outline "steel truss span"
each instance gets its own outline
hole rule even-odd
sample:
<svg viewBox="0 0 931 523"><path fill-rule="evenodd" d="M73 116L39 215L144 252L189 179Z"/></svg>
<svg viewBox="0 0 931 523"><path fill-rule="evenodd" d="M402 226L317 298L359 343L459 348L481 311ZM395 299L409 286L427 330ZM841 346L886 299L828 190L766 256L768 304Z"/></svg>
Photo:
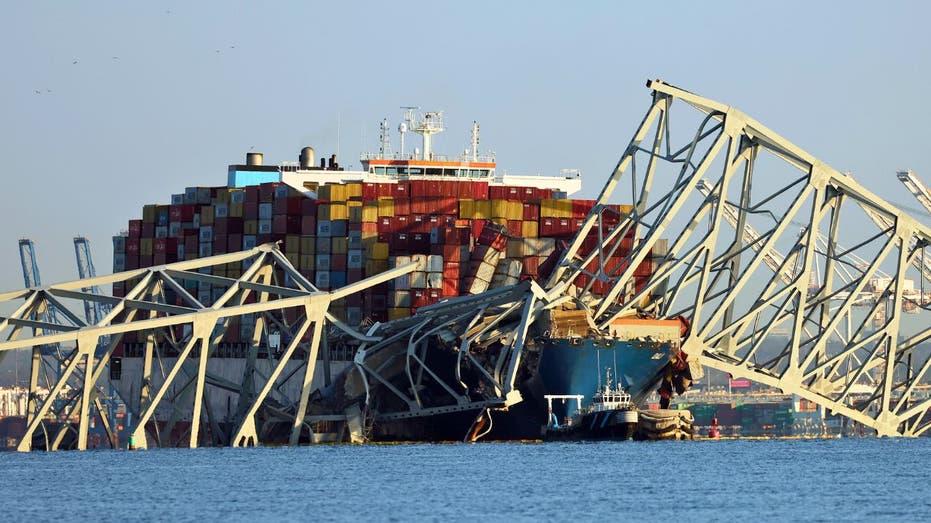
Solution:
<svg viewBox="0 0 931 523"><path fill-rule="evenodd" d="M584 224L546 288L558 289L582 274L614 285L605 297L582 288L579 298L588 304L596 323L604 329L614 318L636 313L668 318L684 316L691 324L682 349L703 365L797 394L869 427L882 436L918 436L931 428L929 382L931 322L923 289L929 284L929 228L865 189L849 175L842 174L739 111L657 80L648 82L653 102ZM601 226L602 216L617 197L633 203L632 210L615 230ZM626 238L636 238L627 264L607 266L602 261ZM588 231L598 231L602 239L600 247L582 256L580 248ZM649 277L637 276L637 266L660 254Z"/></svg>
<svg viewBox="0 0 931 523"><path fill-rule="evenodd" d="M256 419L260 408L273 412L278 421L291 424L289 443L296 444L307 429L305 418L324 325L365 338L327 313L330 303L415 270L416 264L408 264L329 293L319 291L295 269L273 243L252 250L0 294L0 303L25 300L10 316L0 318L0 358L14 350L31 350L30 396L26 432L16 448L20 451L31 451L34 441L41 441L44 448L55 451L68 436L76 449L87 449L89 424L98 417L110 433L100 400L112 356L126 334L133 333L145 340L141 381L132 385L133 397L122 397L130 411L132 438L135 448L146 448L150 442L163 443L164 437L153 416L157 410L171 412L168 428L178 419L179 403L188 403L190 421L189 444L193 449L203 442L199 434L205 412L212 444L239 446L260 444L261 421ZM247 317L254 321L252 350L248 352L243 380L238 383L208 374L208 360L214 356L227 329ZM221 428L220 415L211 408L207 390L219 388L234 392L239 400L228 429ZM88 302L108 307L110 311L91 325L69 310L69 302ZM187 291L191 282L202 282L224 290L208 307ZM261 370L257 364L257 347L267 345L272 331L282 344ZM227 278L205 274L207 268L233 263L243 265L242 277ZM89 292L88 288L108 286L121 281L127 285L125 297L120 298ZM299 393L292 399L278 391L293 380ZM54 321L44 312L51 309L60 312ZM64 418L78 423L51 423ZM48 347L61 347L62 357ZM40 397L42 386L49 391ZM97 349L104 339L107 346Z"/></svg>

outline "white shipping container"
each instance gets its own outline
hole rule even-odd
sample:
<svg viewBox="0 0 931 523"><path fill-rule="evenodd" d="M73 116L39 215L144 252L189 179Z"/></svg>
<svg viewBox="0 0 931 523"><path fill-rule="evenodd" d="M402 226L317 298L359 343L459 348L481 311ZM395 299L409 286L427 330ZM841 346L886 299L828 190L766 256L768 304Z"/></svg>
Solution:
<svg viewBox="0 0 931 523"><path fill-rule="evenodd" d="M428 272L427 275L427 288L432 289L442 289L443 285L443 276L442 272Z"/></svg>
<svg viewBox="0 0 931 523"><path fill-rule="evenodd" d="M553 238L523 238L523 256L548 256L555 250L556 240Z"/></svg>
<svg viewBox="0 0 931 523"><path fill-rule="evenodd" d="M495 266L488 263L483 262L479 264L479 265L474 278L482 280L490 283L495 273Z"/></svg>
<svg viewBox="0 0 931 523"><path fill-rule="evenodd" d="M429 255L427 263L427 272L443 272L443 257L440 255Z"/></svg>
<svg viewBox="0 0 931 523"><path fill-rule="evenodd" d="M395 259L393 267L400 267L408 264L411 263L411 257L409 256L396 256Z"/></svg>
<svg viewBox="0 0 931 523"><path fill-rule="evenodd" d="M331 222L328 220L321 220L317 222L317 237L331 237Z"/></svg>
<svg viewBox="0 0 931 523"><path fill-rule="evenodd" d="M353 250L360 250L363 248L362 239L362 231L348 231L348 249Z"/></svg>
<svg viewBox="0 0 931 523"><path fill-rule="evenodd" d="M417 254L410 257L412 262L417 264L415 271L427 271L427 256L422 254Z"/></svg>
<svg viewBox="0 0 931 523"><path fill-rule="evenodd" d="M479 294L488 290L489 283L479 279L474 279L468 290L468 294Z"/></svg>
<svg viewBox="0 0 931 523"><path fill-rule="evenodd" d="M212 243L200 243L199 248L198 257L202 258L212 256Z"/></svg>
<svg viewBox="0 0 931 523"><path fill-rule="evenodd" d="M271 219L260 219L258 222L258 234L272 234L272 227L273 223Z"/></svg>
<svg viewBox="0 0 931 523"><path fill-rule="evenodd" d="M257 241L256 236L252 235L243 236L243 249L248 250L256 247Z"/></svg>
<svg viewBox="0 0 931 523"><path fill-rule="evenodd" d="M389 293L389 306L398 308L401 307L411 307L411 296L409 291L394 291Z"/></svg>
<svg viewBox="0 0 931 523"><path fill-rule="evenodd" d="M176 238L181 237L182 233L182 222L170 222L168 228L168 237Z"/></svg>
<svg viewBox="0 0 931 523"><path fill-rule="evenodd" d="M214 212L214 218L225 218L229 216L229 208L227 204L216 204Z"/></svg>
<svg viewBox="0 0 931 523"><path fill-rule="evenodd" d="M168 226L156 226L155 229L155 238L167 238L168 236Z"/></svg>
<svg viewBox="0 0 931 523"><path fill-rule="evenodd" d="M427 284L426 273L422 271L415 271L410 274L410 287L413 289L425 289Z"/></svg>
<svg viewBox="0 0 931 523"><path fill-rule="evenodd" d="M184 194L172 194L171 197L171 204L174 205L180 205L184 203Z"/></svg>

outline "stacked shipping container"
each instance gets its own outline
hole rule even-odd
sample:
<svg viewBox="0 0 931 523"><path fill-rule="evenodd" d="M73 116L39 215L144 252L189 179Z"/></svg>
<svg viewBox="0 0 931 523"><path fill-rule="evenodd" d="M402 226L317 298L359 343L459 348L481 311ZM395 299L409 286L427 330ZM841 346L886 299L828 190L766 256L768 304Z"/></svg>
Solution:
<svg viewBox="0 0 931 523"><path fill-rule="evenodd" d="M487 182L419 180L393 183L351 183L314 187L319 198L311 199L285 185L269 183L237 189L222 187L193 187L172 197L170 205L145 205L141 219L129 221L127 234L114 237L114 272L249 249L263 243L276 242L294 266L321 290L335 289L408 262L417 263L415 272L338 302L333 312L351 324L400 318L447 297L480 293L492 288L509 285L526 278L543 279L550 273L566 241L572 238L595 203L591 200L554 199L553 191L513 186L489 186ZM226 289L191 283L188 290L204 303L211 303ZM213 275L235 278L241 275L240 263L214 268ZM625 238L621 248L608 260L620 269L633 239ZM605 229L615 225L629 208L614 206L614 213L605 213ZM596 232L585 240L581 255L595 248L598 241ZM248 325L227 334L230 342L238 336L251 338ZM636 270L639 281L650 275L652 268L649 260ZM609 290L604 282L591 283L593 292L603 293ZM579 286L589 285L589 277L581 274L574 283ZM127 290L117 283L113 295L122 296Z"/></svg>

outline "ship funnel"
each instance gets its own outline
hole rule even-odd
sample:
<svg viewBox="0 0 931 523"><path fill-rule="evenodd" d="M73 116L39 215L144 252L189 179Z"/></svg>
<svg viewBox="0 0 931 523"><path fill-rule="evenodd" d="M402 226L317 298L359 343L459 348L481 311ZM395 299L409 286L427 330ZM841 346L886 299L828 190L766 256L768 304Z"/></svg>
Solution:
<svg viewBox="0 0 931 523"><path fill-rule="evenodd" d="M299 162L300 168L305 170L314 168L315 158L315 150L311 147L307 146L302 149L299 158Z"/></svg>
<svg viewBox="0 0 931 523"><path fill-rule="evenodd" d="M253 166L259 166L263 165L263 154L256 152L249 152L246 156L246 165Z"/></svg>

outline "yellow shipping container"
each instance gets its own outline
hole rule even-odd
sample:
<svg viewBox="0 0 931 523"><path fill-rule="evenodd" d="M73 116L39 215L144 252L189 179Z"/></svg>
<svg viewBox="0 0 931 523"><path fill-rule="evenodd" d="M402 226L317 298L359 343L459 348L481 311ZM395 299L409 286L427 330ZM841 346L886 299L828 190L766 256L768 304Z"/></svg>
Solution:
<svg viewBox="0 0 931 523"><path fill-rule="evenodd" d="M557 204L558 200L550 199L542 199L540 203L540 218L553 218L558 217L559 209Z"/></svg>
<svg viewBox="0 0 931 523"><path fill-rule="evenodd" d="M212 225L214 222L214 206L202 206L200 209L200 226L208 225Z"/></svg>
<svg viewBox="0 0 931 523"><path fill-rule="evenodd" d="M349 214L347 205L344 203L335 203L331 204L329 209L330 215L329 220L347 220Z"/></svg>
<svg viewBox="0 0 931 523"><path fill-rule="evenodd" d="M245 220L243 223L243 235L257 235L258 225L258 220Z"/></svg>
<svg viewBox="0 0 931 523"><path fill-rule="evenodd" d="M362 183L349 183L345 185L345 195L347 199L355 197L362 197Z"/></svg>
<svg viewBox="0 0 931 523"><path fill-rule="evenodd" d="M522 224L522 234L521 234L523 238L537 238L539 234L538 231L539 230L537 221L523 221Z"/></svg>
<svg viewBox="0 0 931 523"><path fill-rule="evenodd" d="M285 236L285 252L289 254L298 254L303 251L301 251L301 239L300 235L290 234Z"/></svg>
<svg viewBox="0 0 931 523"><path fill-rule="evenodd" d="M306 235L300 237L300 250L301 254L308 254L310 255L315 254L316 240L314 236Z"/></svg>
<svg viewBox="0 0 931 523"><path fill-rule="evenodd" d="M310 271L315 269L315 255L309 254L302 254L300 257L300 261L299 270Z"/></svg>
<svg viewBox="0 0 931 523"><path fill-rule="evenodd" d="M367 259L365 263L366 276L371 276L379 274L387 270L387 260L381 260Z"/></svg>
<svg viewBox="0 0 931 523"><path fill-rule="evenodd" d="M388 320L394 320L404 318L410 317L410 309L405 307L406 308L396 308L392 307L387 309L388 311Z"/></svg>
<svg viewBox="0 0 931 523"><path fill-rule="evenodd" d="M156 218L157 213L156 209L157 207L155 204L143 205L143 223L156 223Z"/></svg>
<svg viewBox="0 0 931 523"><path fill-rule="evenodd" d="M389 253L389 243L377 242L372 245L372 252L370 258L374 260L387 260Z"/></svg>
<svg viewBox="0 0 931 523"><path fill-rule="evenodd" d="M289 261L294 267L299 267L300 263L300 255L296 253L288 253L287 252L286 257Z"/></svg>
<svg viewBox="0 0 931 523"><path fill-rule="evenodd" d="M557 200L559 206L560 212L560 218L573 218L573 201L568 199L563 200Z"/></svg>
<svg viewBox="0 0 931 523"><path fill-rule="evenodd" d="M141 238L140 241L140 256L151 256L153 253L153 239L149 238Z"/></svg>
<svg viewBox="0 0 931 523"><path fill-rule="evenodd" d="M633 205L627 205L623 204L621 205L620 206L620 210L621 216L623 216L629 214L633 209Z"/></svg>
<svg viewBox="0 0 931 523"><path fill-rule="evenodd" d="M241 274L242 267L241 262L234 262L226 264L226 269L227 277L238 278Z"/></svg>
<svg viewBox="0 0 931 523"><path fill-rule="evenodd" d="M508 200L508 211L507 220L523 220L523 202L514 200Z"/></svg>
<svg viewBox="0 0 931 523"><path fill-rule="evenodd" d="M492 217L491 200L476 200L474 203L474 211L473 215L471 219L488 219Z"/></svg>
<svg viewBox="0 0 931 523"><path fill-rule="evenodd" d="M236 217L240 218L243 217L243 203L229 203L229 217Z"/></svg>
<svg viewBox="0 0 931 523"><path fill-rule="evenodd" d="M220 266L215 266L213 269L213 274L214 276L223 277L227 277L226 265L218 265Z"/></svg>
<svg viewBox="0 0 931 523"><path fill-rule="evenodd" d="M394 217L394 202L393 198L389 197L383 197L378 199L378 217Z"/></svg>
<svg viewBox="0 0 931 523"><path fill-rule="evenodd" d="M503 227L507 227L508 221L506 218L493 218L490 220L494 223L499 225Z"/></svg>
<svg viewBox="0 0 931 523"><path fill-rule="evenodd" d="M508 219L508 201L506 200L495 199L491 201L491 218L499 218Z"/></svg>
<svg viewBox="0 0 931 523"><path fill-rule="evenodd" d="M475 203L473 199L459 199L459 212L458 219L473 219L475 211Z"/></svg>
<svg viewBox="0 0 931 523"><path fill-rule="evenodd" d="M364 223L373 223L377 222L378 218L378 201L365 201L362 210L362 214L361 221Z"/></svg>
<svg viewBox="0 0 931 523"><path fill-rule="evenodd" d="M362 223L363 209L362 202L358 201L351 201L347 203L348 209L348 217L349 223ZM376 209L376 216L377 214L377 207Z"/></svg>
<svg viewBox="0 0 931 523"><path fill-rule="evenodd" d="M334 202L344 202L346 199L346 195L345 186L341 184L327 184L319 187L318 192L319 199L324 200L328 200Z"/></svg>
<svg viewBox="0 0 931 523"><path fill-rule="evenodd" d="M331 248L332 254L346 254L348 250L348 237L331 237Z"/></svg>

